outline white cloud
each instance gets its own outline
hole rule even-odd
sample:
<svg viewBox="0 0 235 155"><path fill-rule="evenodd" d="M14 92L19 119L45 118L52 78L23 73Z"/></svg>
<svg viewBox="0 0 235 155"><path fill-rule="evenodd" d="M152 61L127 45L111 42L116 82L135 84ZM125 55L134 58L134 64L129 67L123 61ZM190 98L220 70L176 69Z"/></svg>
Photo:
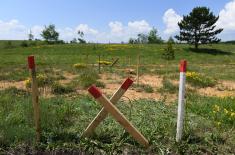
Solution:
<svg viewBox="0 0 235 155"><path fill-rule="evenodd" d="M30 29L32 33L33 34L35 39L37 38L37 39L41 38L41 33L44 28L43 26L36 25L31 28Z"/></svg>
<svg viewBox="0 0 235 155"><path fill-rule="evenodd" d="M140 20L142 21L138 21L128 22L128 27L130 31L132 31L140 33L145 33L150 31L151 29L151 25L150 27L149 23L144 20Z"/></svg>
<svg viewBox="0 0 235 155"><path fill-rule="evenodd" d="M232 1L226 4L224 8L224 9L221 10L219 14L219 19L217 25L219 27L224 28L225 31L232 31L230 30L234 31L235 29L235 0L232 0Z"/></svg>
<svg viewBox="0 0 235 155"><path fill-rule="evenodd" d="M177 32L178 30L179 32L178 23L181 19L182 21L182 17L176 13L173 9L168 9L164 14L163 18L163 22L166 24L166 29L164 31L165 34L173 34Z"/></svg>
<svg viewBox="0 0 235 155"><path fill-rule="evenodd" d="M113 21L115 22L111 22L110 21L109 26L111 30L111 33L118 35L122 35L124 32L124 28L122 23L118 21Z"/></svg>
<svg viewBox="0 0 235 155"><path fill-rule="evenodd" d="M16 39L21 39L27 34L27 30L25 26L18 22L20 21L14 19L13 20L7 21L1 21L0 19L0 39L13 39L18 40Z"/></svg>
<svg viewBox="0 0 235 155"><path fill-rule="evenodd" d="M126 42L132 37L137 37L137 34L140 33L148 33L151 29L151 27L149 23L144 20L139 20L141 21L131 21L126 24L128 25L124 25L122 22L118 21L112 21L109 23L110 31L102 33L103 34L98 35L99 40L104 40L104 42L119 42L123 41Z"/></svg>
<svg viewBox="0 0 235 155"><path fill-rule="evenodd" d="M81 31L85 33L86 34L96 34L99 32L96 30L91 28L86 24L81 24L76 27L76 32L80 30Z"/></svg>
<svg viewBox="0 0 235 155"><path fill-rule="evenodd" d="M92 28L86 24L79 24L78 26L74 27L70 27L60 28L56 27L56 29L59 33L60 34L59 38L68 41L72 40L73 38L77 38L78 36L77 32L79 30L84 32L84 37L87 41L94 42L101 42L105 43L110 42L118 42L116 43L123 41L127 42L130 37L137 37L138 32L139 33L148 33L151 29L151 27L149 23L144 20L139 20L141 21L131 21L126 24L126 25L119 21L112 21L108 23L109 30L101 32L93 28ZM28 36L30 29L35 38L40 39L42 39L41 34L41 33L44 28L44 26L40 25L35 25L31 27L28 27L22 24L17 20L3 21L0 20L0 39L6 40L15 39L20 40L24 39L28 39Z"/></svg>

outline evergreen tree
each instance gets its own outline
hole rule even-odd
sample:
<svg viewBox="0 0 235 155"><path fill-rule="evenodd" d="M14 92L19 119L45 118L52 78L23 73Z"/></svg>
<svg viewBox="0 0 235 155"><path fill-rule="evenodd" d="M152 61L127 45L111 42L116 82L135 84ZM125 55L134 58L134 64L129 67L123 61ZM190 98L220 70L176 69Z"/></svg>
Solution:
<svg viewBox="0 0 235 155"><path fill-rule="evenodd" d="M180 29L180 35L178 35L174 37L180 41L185 41L190 44L193 44L197 50L199 44L217 43L221 41L215 36L223 31L223 29L215 29L216 27L215 23L219 20L219 16L215 16L210 10L209 8L203 7L195 7L189 15L183 16L183 20L178 23L178 25Z"/></svg>
<svg viewBox="0 0 235 155"><path fill-rule="evenodd" d="M167 43L167 47L164 49L164 53L162 54L162 58L168 60L174 60L175 58L174 50L172 44L173 44L170 39L170 37Z"/></svg>

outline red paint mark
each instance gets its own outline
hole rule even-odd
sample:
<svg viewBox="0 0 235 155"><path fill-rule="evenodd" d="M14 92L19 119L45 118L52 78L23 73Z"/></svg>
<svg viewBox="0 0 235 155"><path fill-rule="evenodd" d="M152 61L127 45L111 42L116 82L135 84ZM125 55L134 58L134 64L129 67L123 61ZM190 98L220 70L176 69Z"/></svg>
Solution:
<svg viewBox="0 0 235 155"><path fill-rule="evenodd" d="M95 86L93 85L89 88L88 89L89 93L96 99L102 96L102 95L101 91Z"/></svg>
<svg viewBox="0 0 235 155"><path fill-rule="evenodd" d="M34 69L35 67L35 65L34 56L28 56L28 65L29 69Z"/></svg>
<svg viewBox="0 0 235 155"><path fill-rule="evenodd" d="M185 60L181 60L180 63L180 72L186 72L187 65L187 61Z"/></svg>
<svg viewBox="0 0 235 155"><path fill-rule="evenodd" d="M129 78L127 78L123 83L121 86L122 89L127 90L132 84L133 82L134 81Z"/></svg>

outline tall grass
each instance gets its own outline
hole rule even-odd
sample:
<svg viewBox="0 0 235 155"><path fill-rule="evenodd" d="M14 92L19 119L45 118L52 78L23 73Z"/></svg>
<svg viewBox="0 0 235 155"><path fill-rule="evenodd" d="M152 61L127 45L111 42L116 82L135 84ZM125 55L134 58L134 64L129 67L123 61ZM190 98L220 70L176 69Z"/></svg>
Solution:
<svg viewBox="0 0 235 155"><path fill-rule="evenodd" d="M133 124L150 142L150 147L146 149L136 142L112 117L108 117L96 130L94 135L89 138L82 138L80 136L89 123L102 107L89 97L71 97L59 96L52 98L40 98L42 135L42 140L40 146L36 145L34 139L35 135L32 109L31 96L26 92L15 88L11 88L0 92L0 125L1 129L0 136L0 145L2 152L11 150L14 154L15 149L21 146L21 153L25 153L29 147L36 149L39 147L41 151L46 150L52 152L58 150L77 150L91 154L104 153L124 153L124 151L131 153L144 154L148 153L159 154L191 154L212 153L225 154L233 152L235 142L234 131L234 124L221 118L221 126L218 126L213 115L213 106L216 104L231 111L234 110L234 98L213 98L196 95L191 94L187 96L185 125L183 141L180 143L175 143L176 113L177 105L165 105L162 101L142 100L127 102L120 102L117 106L123 113Z"/></svg>

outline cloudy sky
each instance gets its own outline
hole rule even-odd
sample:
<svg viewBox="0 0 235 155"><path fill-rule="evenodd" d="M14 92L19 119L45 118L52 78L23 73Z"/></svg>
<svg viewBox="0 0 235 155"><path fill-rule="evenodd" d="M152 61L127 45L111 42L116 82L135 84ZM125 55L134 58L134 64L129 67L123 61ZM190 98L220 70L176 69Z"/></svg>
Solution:
<svg viewBox="0 0 235 155"><path fill-rule="evenodd" d="M215 14L221 16L216 26L224 28L224 31L218 36L224 40L235 40L235 0L154 0L56 0L2 0L0 7L0 40L12 40L27 39L27 37L30 29L36 38L41 39L40 34L45 25L51 24L55 24L57 29L60 33L60 39L68 41L77 36L77 31L80 30L85 33L85 39L91 42L116 42L127 41L130 37L134 37L139 33L146 33L153 27L157 28L159 33L163 39L167 39L169 36L173 36L179 32L177 22L181 20L183 15L187 14L196 6L208 6Z"/></svg>

